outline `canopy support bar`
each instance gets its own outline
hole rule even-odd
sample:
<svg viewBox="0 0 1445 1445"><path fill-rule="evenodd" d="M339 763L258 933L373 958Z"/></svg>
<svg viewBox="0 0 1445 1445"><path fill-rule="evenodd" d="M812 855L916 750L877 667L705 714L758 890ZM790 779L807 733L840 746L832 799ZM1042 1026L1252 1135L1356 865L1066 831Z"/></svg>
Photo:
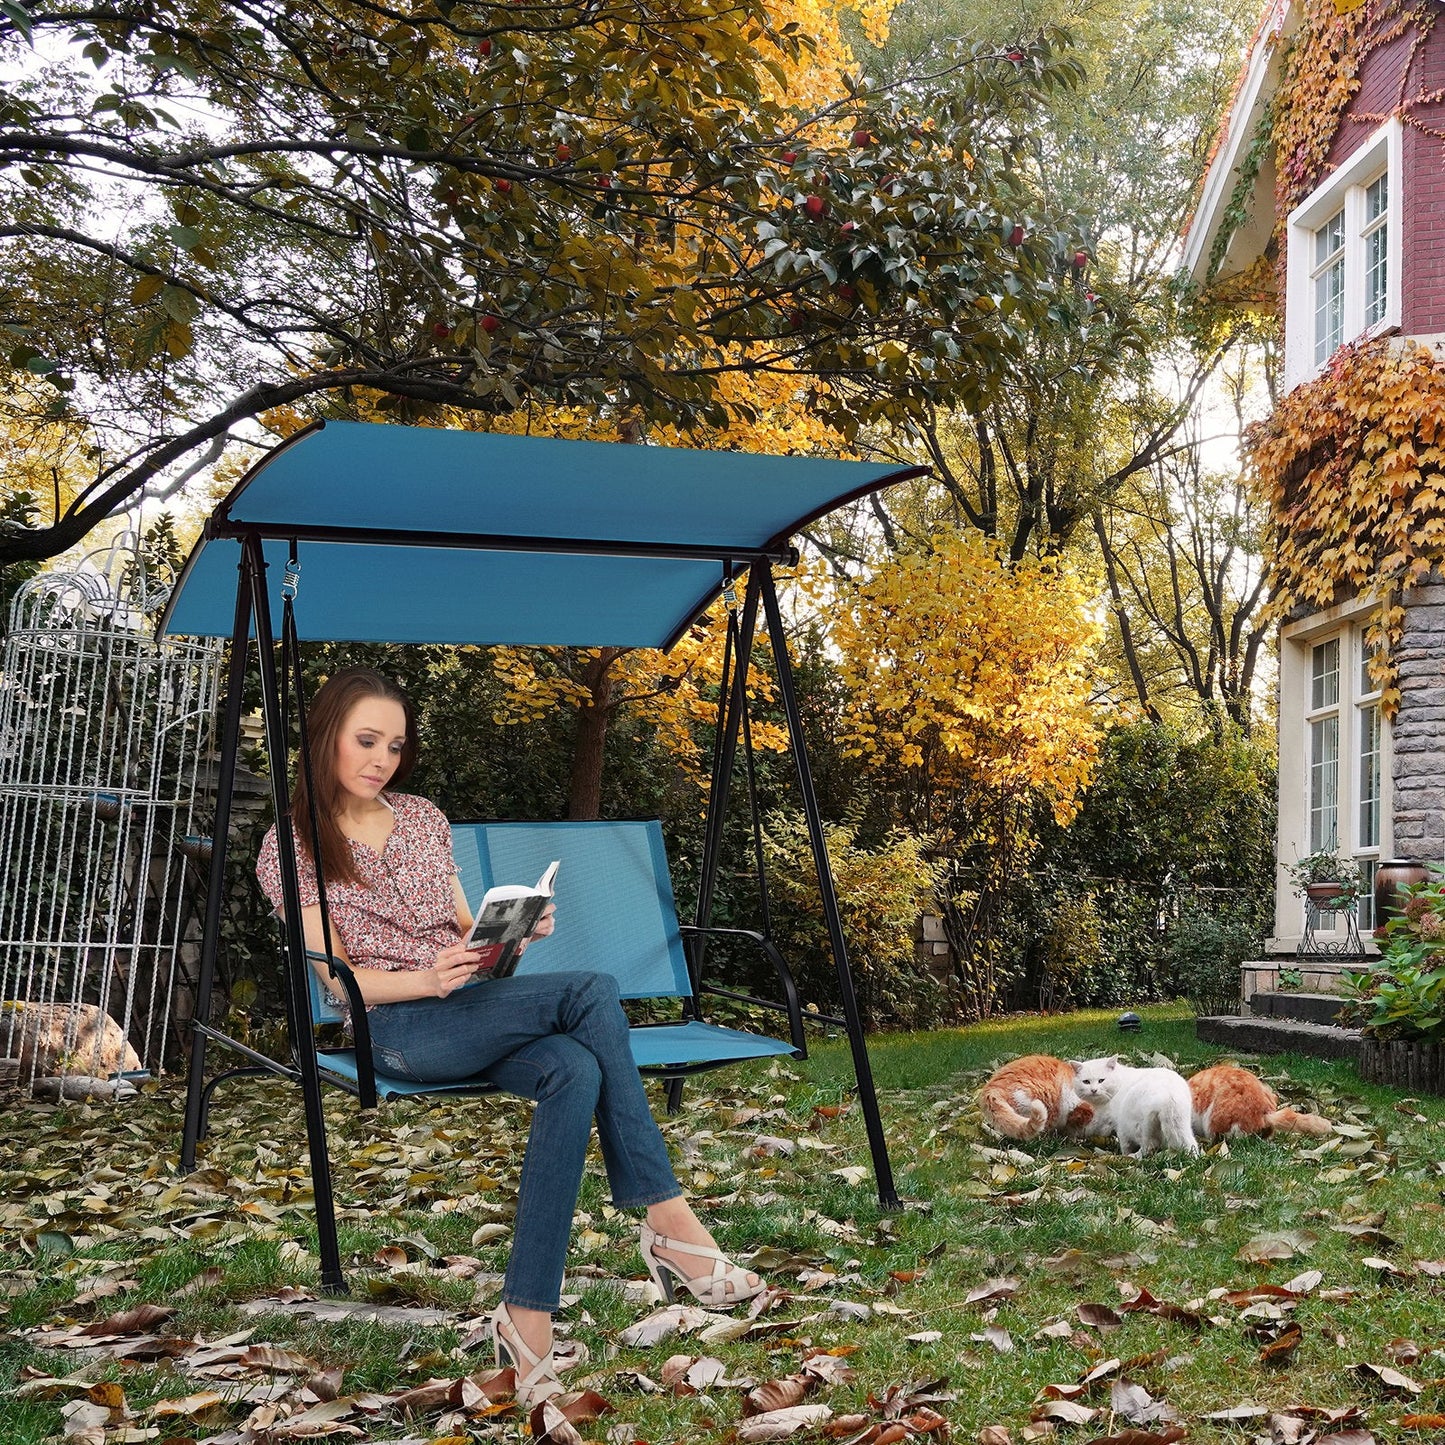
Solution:
<svg viewBox="0 0 1445 1445"><path fill-rule="evenodd" d="M385 528L367 528L287 523L233 523L214 516L205 525L204 534L208 540L259 538L265 540L294 540L346 544L546 554L719 561L730 568L743 567L756 560L778 561L791 566L799 555L791 545L760 548L754 544L696 544L630 540L567 538Z"/></svg>
<svg viewBox="0 0 1445 1445"><path fill-rule="evenodd" d="M780 693L788 725L792 751L833 955L861 1106L863 1111L880 1203L885 1209L902 1209L895 1187L853 982L827 850L822 818L809 764L785 631L770 566L763 564L750 574L761 592Z"/></svg>

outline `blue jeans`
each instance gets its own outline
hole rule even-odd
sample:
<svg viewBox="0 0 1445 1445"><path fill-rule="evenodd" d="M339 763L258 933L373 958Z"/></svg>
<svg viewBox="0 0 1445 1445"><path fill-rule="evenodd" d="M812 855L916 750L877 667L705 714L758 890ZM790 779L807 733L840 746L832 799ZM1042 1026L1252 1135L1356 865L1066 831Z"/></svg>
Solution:
<svg viewBox="0 0 1445 1445"><path fill-rule="evenodd" d="M553 1311L557 1308L573 1219L594 1115L614 1205L641 1208L682 1195L629 1048L627 1023L612 976L589 971L513 975L456 991L445 999L420 999L376 1006L368 1014L376 1063L382 1071L420 1082L452 1081L478 1074L507 1092L536 1100L521 1176L512 1248L502 1298L516 1307Z"/></svg>

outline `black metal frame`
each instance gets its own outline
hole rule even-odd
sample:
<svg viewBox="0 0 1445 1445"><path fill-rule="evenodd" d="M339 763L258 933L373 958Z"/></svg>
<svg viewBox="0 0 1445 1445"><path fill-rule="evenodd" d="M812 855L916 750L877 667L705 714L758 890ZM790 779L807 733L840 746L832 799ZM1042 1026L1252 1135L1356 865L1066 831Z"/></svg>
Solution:
<svg viewBox="0 0 1445 1445"><path fill-rule="evenodd" d="M472 535L434 538L332 527L261 527L230 522L222 510L207 523L207 537L237 539L241 552L223 724L215 828L193 1026L181 1168L192 1171L213 1084L237 1072L270 1072L298 1082L302 1090L315 1201L322 1286L331 1291L344 1291L317 1056L290 813L286 726L280 703L263 539L280 535L297 547L309 540L500 548L516 540ZM696 994L713 904L731 779L740 734L746 726L746 686L759 609L763 608L836 970L843 1017L809 1016L846 1028L880 1203L886 1208L900 1208L879 1109L827 854L822 818L807 756L792 668L772 573L772 562L783 554L775 542L751 550L687 548L689 555L710 555L720 562L727 587L745 570L750 580L738 630L732 676L724 691L710 790L695 924L685 929ZM243 688L254 620L281 878L288 1034L293 1047L290 1064L268 1059L208 1023L219 942L235 770L238 761ZM678 546L557 539L550 550L579 554L677 556ZM255 1059L253 1067L217 1076L208 1086L204 1078L205 1054L211 1040ZM544 539L527 539L528 550L548 550ZM670 1107L680 1086L680 1071L669 1086Z"/></svg>

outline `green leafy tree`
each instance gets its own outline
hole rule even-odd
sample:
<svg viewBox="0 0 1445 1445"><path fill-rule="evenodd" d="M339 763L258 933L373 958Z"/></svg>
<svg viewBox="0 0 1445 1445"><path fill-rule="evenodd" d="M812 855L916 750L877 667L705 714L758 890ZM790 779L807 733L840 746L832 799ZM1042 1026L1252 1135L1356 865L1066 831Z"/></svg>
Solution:
<svg viewBox="0 0 1445 1445"><path fill-rule="evenodd" d="M557 404L715 428L729 423L719 379L739 373L798 375L801 397L846 431L917 412L937 393L993 394L1031 332L1070 320L1056 302L1070 238L1051 229L1011 246L1016 142L1047 95L1079 80L1062 36L1047 30L1005 54L996 45L958 48L888 80L791 105L784 91L806 75L814 44L788 7L681 0L520 6L496 3L422 4L409 14L350 0L319 9L274 1L160 0L73 10L8 6L0 16L0 53L13 79L0 94L0 301L12 369L45 379L47 416L77 420L91 433L92 469L77 494L32 525L0 524L0 565L54 555L143 493L174 490L232 440L265 444L255 420L289 407L307 416L353 410L357 396L379 397L384 413L413 420L456 406L495 415Z"/></svg>
<svg viewBox="0 0 1445 1445"><path fill-rule="evenodd" d="M1262 558L1267 514L1238 459L1233 467L1208 467L1197 420L1184 429L1188 445L1132 477L1106 507L1095 507L1092 523L1104 566L1113 620L1116 668L1128 681L1123 696L1154 720L1201 718L1221 736L1227 727L1249 732L1255 724L1260 667L1269 656L1271 625L1266 606L1268 596ZM1225 374L1239 432L1244 431L1249 369L1230 366Z"/></svg>
<svg viewBox="0 0 1445 1445"><path fill-rule="evenodd" d="M1195 325L1190 301L1175 284L1177 239L1187 220L1255 10L1237 0L1222 7L1189 0L1107 0L1070 19L1088 81L1080 92L1053 97L1040 121L1016 136L1016 170L1027 201L1017 216L1016 236L1023 242L1059 215L1078 217L1070 230L1085 238L1072 255L1061 288L1075 324L1039 328L1016 359L1011 386L974 399L954 393L925 411L916 433L881 441L914 454L919 446L943 483L930 520L978 529L1004 540L1013 559L1089 545L1092 516L1126 494L1133 480L1166 464L1192 444L1181 432L1223 359L1253 331L1244 319L1213 330ZM877 63L883 72L907 65L916 48L946 30L996 42L1020 23L1016 6L942 4L904 11ZM1024 24L1048 24L1065 9L1054 0L1027 0Z"/></svg>

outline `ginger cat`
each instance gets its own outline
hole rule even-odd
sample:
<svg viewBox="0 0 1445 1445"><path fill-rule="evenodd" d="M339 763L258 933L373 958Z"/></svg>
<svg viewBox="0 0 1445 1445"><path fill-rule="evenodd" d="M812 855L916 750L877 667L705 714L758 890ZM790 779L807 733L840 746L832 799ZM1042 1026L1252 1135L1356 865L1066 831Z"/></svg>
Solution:
<svg viewBox="0 0 1445 1445"><path fill-rule="evenodd" d="M1267 1137L1276 1130L1318 1136L1329 1135L1333 1129L1331 1123L1321 1116L1278 1107L1278 1099L1273 1090L1249 1071L1231 1063L1207 1067L1188 1080L1193 1110L1193 1130L1199 1137L1207 1139L1229 1135L1259 1135Z"/></svg>
<svg viewBox="0 0 1445 1445"><path fill-rule="evenodd" d="M1082 1129L1093 1120L1094 1110L1080 1099L1074 1087L1074 1066L1066 1061L1049 1055L1027 1055L1002 1065L983 1085L978 1099L985 1124L997 1134L1014 1139L1031 1139L1049 1129Z"/></svg>

